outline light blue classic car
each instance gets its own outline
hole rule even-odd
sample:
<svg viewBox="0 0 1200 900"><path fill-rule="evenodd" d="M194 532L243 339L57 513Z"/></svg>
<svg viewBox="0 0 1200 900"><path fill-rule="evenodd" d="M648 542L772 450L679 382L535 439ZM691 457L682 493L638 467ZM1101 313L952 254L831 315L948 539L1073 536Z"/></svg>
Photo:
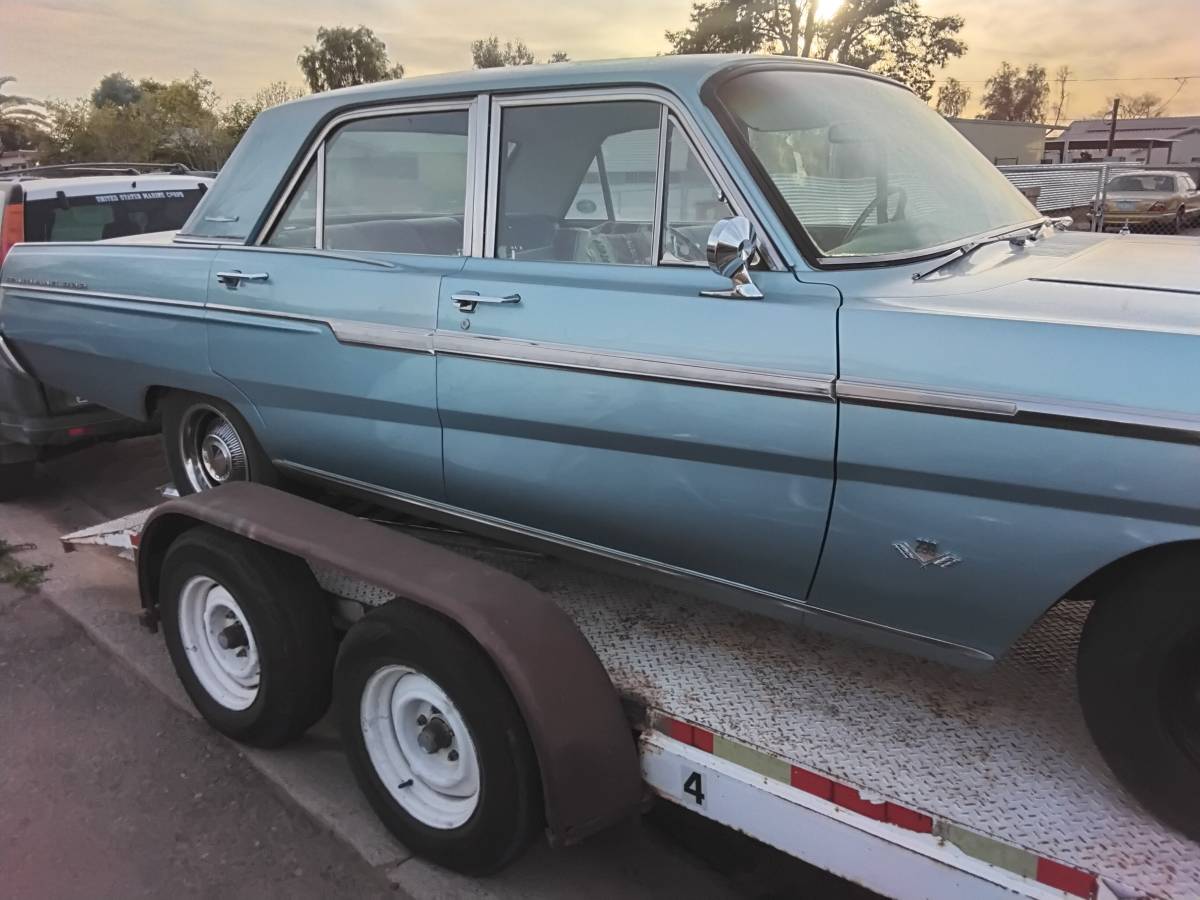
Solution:
<svg viewBox="0 0 1200 900"><path fill-rule="evenodd" d="M46 382L142 420L161 416L170 468L183 493L237 480L308 479L464 527L614 562L785 620L844 632L955 663L984 665L1005 651L1056 602L1093 602L1081 643L1079 680L1086 716L1110 764L1136 794L1169 822L1200 838L1200 246L1188 239L1060 232L939 116L904 88L859 70L792 59L711 56L532 67L412 79L316 95L263 112L172 245L18 245L3 264L2 352Z"/></svg>

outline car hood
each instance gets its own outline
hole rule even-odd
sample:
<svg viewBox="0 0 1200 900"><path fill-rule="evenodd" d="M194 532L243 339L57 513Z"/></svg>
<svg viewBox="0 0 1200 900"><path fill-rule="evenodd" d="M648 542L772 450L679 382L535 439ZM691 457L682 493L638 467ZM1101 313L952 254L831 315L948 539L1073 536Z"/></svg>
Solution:
<svg viewBox="0 0 1200 900"><path fill-rule="evenodd" d="M1172 238L1126 239L1130 236L1117 236L1100 242L1090 248L1070 257L1037 279L1044 282L1058 282L1200 295L1200 240Z"/></svg>
<svg viewBox="0 0 1200 900"><path fill-rule="evenodd" d="M861 273L853 281L839 285L847 303L863 303L948 315L1200 335L1200 241L1189 237L1117 235L1065 232L1015 250L1005 243L984 247L928 278L914 283L911 276L931 267L929 262L875 274Z"/></svg>
<svg viewBox="0 0 1200 900"><path fill-rule="evenodd" d="M1133 191L1121 192L1117 191L1106 193L1106 201L1133 201L1149 203L1165 200L1178 196L1176 193L1164 191Z"/></svg>

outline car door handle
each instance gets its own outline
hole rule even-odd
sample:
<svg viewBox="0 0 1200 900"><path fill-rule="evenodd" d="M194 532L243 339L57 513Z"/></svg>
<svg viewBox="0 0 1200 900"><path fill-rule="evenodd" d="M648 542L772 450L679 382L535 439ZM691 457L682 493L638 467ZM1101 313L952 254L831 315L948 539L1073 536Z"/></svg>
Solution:
<svg viewBox="0 0 1200 900"><path fill-rule="evenodd" d="M269 280L269 273L264 272L252 273L246 273L235 271L220 272L216 273L217 280L228 288L235 289L243 282L265 282Z"/></svg>
<svg viewBox="0 0 1200 900"><path fill-rule="evenodd" d="M452 294L451 298L455 304L458 310L465 312L474 312L478 303L506 305L512 305L521 303L521 296L517 293L502 297L482 295L472 291L465 291Z"/></svg>

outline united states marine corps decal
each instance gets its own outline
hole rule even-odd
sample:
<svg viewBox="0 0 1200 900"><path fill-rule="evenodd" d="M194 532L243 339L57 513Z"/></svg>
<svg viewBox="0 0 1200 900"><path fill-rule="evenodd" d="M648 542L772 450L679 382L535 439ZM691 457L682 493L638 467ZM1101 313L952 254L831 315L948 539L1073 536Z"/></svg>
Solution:
<svg viewBox="0 0 1200 900"><path fill-rule="evenodd" d="M905 541L896 542L892 545L903 557L918 562L922 568L933 566L940 568L948 568L962 562L961 556L947 552L939 552L938 542L927 539L917 539L911 542Z"/></svg>

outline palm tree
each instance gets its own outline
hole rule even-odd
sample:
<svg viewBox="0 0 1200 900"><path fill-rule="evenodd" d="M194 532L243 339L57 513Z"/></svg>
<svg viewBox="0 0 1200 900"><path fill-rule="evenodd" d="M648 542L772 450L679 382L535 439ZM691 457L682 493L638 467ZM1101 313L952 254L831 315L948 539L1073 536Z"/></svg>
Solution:
<svg viewBox="0 0 1200 900"><path fill-rule="evenodd" d="M0 75L0 122L16 124L30 124L35 125L44 123L45 117L41 111L30 107L43 106L42 102L32 98L6 93L2 90L5 84L16 81L15 76L7 75Z"/></svg>

